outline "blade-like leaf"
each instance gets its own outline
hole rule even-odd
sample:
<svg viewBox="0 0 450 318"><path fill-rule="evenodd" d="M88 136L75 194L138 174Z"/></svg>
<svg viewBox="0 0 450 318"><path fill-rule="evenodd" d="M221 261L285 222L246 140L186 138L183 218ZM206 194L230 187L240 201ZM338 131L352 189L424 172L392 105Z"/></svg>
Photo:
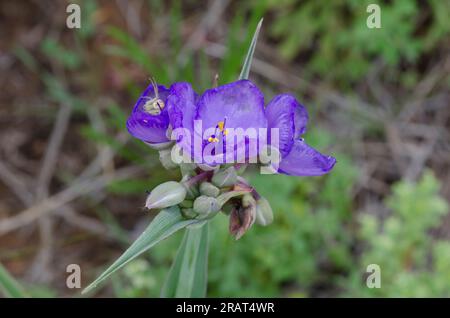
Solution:
<svg viewBox="0 0 450 318"><path fill-rule="evenodd" d="M19 284L8 272L3 266L4 265L0 264L0 289L5 297L18 298L24 298L28 296L23 292L22 288Z"/></svg>
<svg viewBox="0 0 450 318"><path fill-rule="evenodd" d="M194 225L186 230L183 240L177 253L176 258L170 270L164 286L161 293L161 297L168 297L197 298L206 296L207 272L208 250L209 245L208 240L209 222L202 225Z"/></svg>
<svg viewBox="0 0 450 318"><path fill-rule="evenodd" d="M81 292L86 293L97 287L97 285L113 273L141 254L149 249L164 239L168 237L177 231L191 224L199 222L198 220L187 220L182 217L178 207L172 207L163 210L156 216L147 228L125 252L105 271L92 283Z"/></svg>
<svg viewBox="0 0 450 318"><path fill-rule="evenodd" d="M248 51L245 60L240 74L239 79L248 79L251 66L254 53L259 33L260 30L262 25L263 19L261 19L258 24L257 26L254 34Z"/></svg>

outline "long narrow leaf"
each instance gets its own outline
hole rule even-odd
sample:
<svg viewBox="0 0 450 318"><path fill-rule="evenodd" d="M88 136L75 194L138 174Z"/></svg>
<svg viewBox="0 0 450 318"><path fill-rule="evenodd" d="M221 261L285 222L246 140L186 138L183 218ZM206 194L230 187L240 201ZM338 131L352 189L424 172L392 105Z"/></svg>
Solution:
<svg viewBox="0 0 450 318"><path fill-rule="evenodd" d="M5 297L18 298L23 298L27 297L22 288L19 284L8 272L3 266L4 265L0 264L0 290L4 295Z"/></svg>
<svg viewBox="0 0 450 318"><path fill-rule="evenodd" d="M198 222L198 220L187 220L182 217L178 207L173 207L163 210L156 216L147 228L125 252L104 272L92 283L81 292L86 293L97 287L97 285L126 264L164 239L168 237L177 231L191 224Z"/></svg>
<svg viewBox="0 0 450 318"><path fill-rule="evenodd" d="M170 270L164 286L161 293L161 297L180 297L197 298L206 296L207 274L208 249L209 245L208 240L209 223L208 222L200 226L194 226L187 229L179 249L175 260Z"/></svg>
<svg viewBox="0 0 450 318"><path fill-rule="evenodd" d="M240 74L239 79L248 79L251 66L254 53L259 33L262 25L263 19L261 19L258 24L257 26L254 34L247 54Z"/></svg>

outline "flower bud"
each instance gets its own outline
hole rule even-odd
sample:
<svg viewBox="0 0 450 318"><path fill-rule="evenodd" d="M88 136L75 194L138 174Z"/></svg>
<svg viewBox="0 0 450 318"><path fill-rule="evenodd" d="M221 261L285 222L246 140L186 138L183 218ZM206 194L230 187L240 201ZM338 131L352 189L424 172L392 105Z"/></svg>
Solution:
<svg viewBox="0 0 450 318"><path fill-rule="evenodd" d="M186 199L179 204L181 206L179 207L186 208L192 208L193 206L193 201Z"/></svg>
<svg viewBox="0 0 450 318"><path fill-rule="evenodd" d="M186 188L178 182L169 181L159 185L153 189L147 198L145 206L149 209L160 209L172 206L178 204L184 200L186 196Z"/></svg>
<svg viewBox="0 0 450 318"><path fill-rule="evenodd" d="M234 185L236 183L237 179L237 175L236 171L234 167L230 167L224 170L219 170L215 172L211 180L214 185L220 188Z"/></svg>
<svg viewBox="0 0 450 318"><path fill-rule="evenodd" d="M271 207L269 203L265 198L261 197L256 201L256 223L263 226L269 225L273 220L273 212Z"/></svg>
<svg viewBox="0 0 450 318"><path fill-rule="evenodd" d="M199 194L198 186L196 184L190 185L187 184L189 183L185 183L192 177L189 175L185 175L181 180L182 185L184 186L187 192L186 198L194 200Z"/></svg>
<svg viewBox="0 0 450 318"><path fill-rule="evenodd" d="M191 208L182 208L181 211L182 215L186 218L188 219L192 219L198 216L198 214Z"/></svg>
<svg viewBox="0 0 450 318"><path fill-rule="evenodd" d="M160 161L164 168L169 169L167 170L172 169L177 167L177 163L173 162L171 155L171 150L170 148L168 149L164 149L159 151L159 157Z"/></svg>
<svg viewBox="0 0 450 318"><path fill-rule="evenodd" d="M215 186L211 183L207 182L203 182L202 184L201 182L199 189L201 194L207 196L213 197L217 197L219 195L220 191L220 189Z"/></svg>
<svg viewBox="0 0 450 318"><path fill-rule="evenodd" d="M220 206L216 198L211 197L203 195L202 195L195 199L193 206L193 210L201 216L201 218L206 217L211 217L216 213L220 211Z"/></svg>

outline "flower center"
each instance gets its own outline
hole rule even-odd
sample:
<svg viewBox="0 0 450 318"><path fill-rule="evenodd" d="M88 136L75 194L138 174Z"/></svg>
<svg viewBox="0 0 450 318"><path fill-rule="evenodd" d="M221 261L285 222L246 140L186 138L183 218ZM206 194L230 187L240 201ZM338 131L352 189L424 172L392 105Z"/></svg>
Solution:
<svg viewBox="0 0 450 318"><path fill-rule="evenodd" d="M223 121L219 121L215 128L215 133L208 138L208 142L219 142L219 138L216 137L220 135L218 134L222 134L222 136L226 136L228 134L228 130L225 127L226 121L226 117Z"/></svg>
<svg viewBox="0 0 450 318"><path fill-rule="evenodd" d="M154 116L159 115L162 111L164 109L165 105L164 101L156 97L148 100L147 100L143 106L144 111Z"/></svg>

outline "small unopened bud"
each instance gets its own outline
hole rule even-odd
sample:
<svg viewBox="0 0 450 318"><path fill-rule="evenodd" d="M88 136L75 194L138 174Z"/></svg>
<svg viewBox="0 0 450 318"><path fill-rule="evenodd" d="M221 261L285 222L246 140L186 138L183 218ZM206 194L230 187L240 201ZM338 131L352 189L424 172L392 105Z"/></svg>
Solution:
<svg viewBox="0 0 450 318"><path fill-rule="evenodd" d="M203 182L202 184L201 182L199 189L201 194L212 197L216 197L219 195L220 191L220 189L215 186L211 183L207 182Z"/></svg>
<svg viewBox="0 0 450 318"><path fill-rule="evenodd" d="M193 210L201 216L201 218L206 217L212 217L216 213L220 211L220 206L216 198L211 197L203 195L202 195L195 199L195 200L193 204Z"/></svg>
<svg viewBox="0 0 450 318"><path fill-rule="evenodd" d="M159 185L153 189L147 198L145 206L149 209L160 209L172 206L178 204L184 200L186 196L186 188L178 182L173 181L169 181Z"/></svg>
<svg viewBox="0 0 450 318"><path fill-rule="evenodd" d="M192 208L193 206L193 201L186 199L179 204L181 206L179 207L188 208Z"/></svg>
<svg viewBox="0 0 450 318"><path fill-rule="evenodd" d="M273 220L273 212L271 207L269 203L264 197L260 197L256 202L256 222L260 225L265 226L271 224Z"/></svg>
<svg viewBox="0 0 450 318"><path fill-rule="evenodd" d="M168 149L164 149L159 151L159 157L160 161L164 168L169 169L167 170L172 169L177 167L177 165L172 159L171 153L171 149L170 148Z"/></svg>
<svg viewBox="0 0 450 318"><path fill-rule="evenodd" d="M198 214L191 208L182 208L181 211L182 214L185 218L192 219L196 217L197 217Z"/></svg>
<svg viewBox="0 0 450 318"><path fill-rule="evenodd" d="M195 184L190 185L187 181L192 177L189 175L185 175L181 180L181 182L185 188L187 192L186 198L194 200L199 194L198 186Z"/></svg>
<svg viewBox="0 0 450 318"><path fill-rule="evenodd" d="M224 170L219 170L215 172L211 180L213 184L220 188L223 187L231 186L235 184L237 180L237 175L236 171L234 167L230 167Z"/></svg>

